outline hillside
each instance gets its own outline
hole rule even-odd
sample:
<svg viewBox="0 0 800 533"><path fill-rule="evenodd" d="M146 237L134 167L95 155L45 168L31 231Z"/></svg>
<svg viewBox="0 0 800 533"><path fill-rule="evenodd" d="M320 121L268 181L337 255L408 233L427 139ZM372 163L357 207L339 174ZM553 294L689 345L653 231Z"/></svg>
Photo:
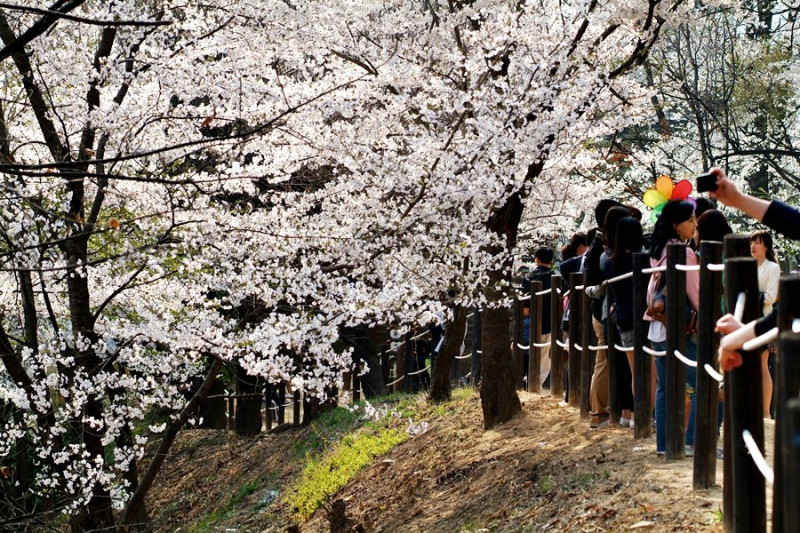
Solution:
<svg viewBox="0 0 800 533"><path fill-rule="evenodd" d="M371 532L536 531L616 531L641 528L646 531L720 531L721 489L691 491L692 459L669 462L655 455L654 438L634 442L630 430L621 428L590 430L574 409L560 405L552 397L521 393L524 412L495 430L483 431L479 401L474 392L460 389L451 403L430 407L420 396L398 405L390 423L410 432L407 440L373 461L332 498L346 502L347 530ZM326 442L332 444L357 425L358 415L345 411L337 433L336 424L289 430L245 440L228 433L198 430L187 431L174 450L147 503L157 532L199 531L242 532L286 531L319 532L331 530L325 508L315 512L307 522L300 522L287 503L300 473L303 454Z"/></svg>

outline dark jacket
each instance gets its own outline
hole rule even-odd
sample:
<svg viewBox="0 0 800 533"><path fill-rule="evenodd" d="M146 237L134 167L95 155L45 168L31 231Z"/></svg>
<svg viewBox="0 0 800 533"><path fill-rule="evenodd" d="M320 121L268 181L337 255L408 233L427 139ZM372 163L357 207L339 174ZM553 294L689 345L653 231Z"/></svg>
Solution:
<svg viewBox="0 0 800 533"><path fill-rule="evenodd" d="M800 210L786 204L777 200L772 200L765 214L762 223L785 236L795 240L800 240ZM770 314L756 322L755 331L756 335L759 336L774 328L777 324L777 306L775 306Z"/></svg>
<svg viewBox="0 0 800 533"><path fill-rule="evenodd" d="M605 278L601 270L600 259L604 251L604 246L602 233L598 231L593 241L590 245L585 254L585 259L583 263L583 271L585 275L585 287L599 285ZM591 312L594 318L601 322L603 311L603 299L597 299L593 298L590 303Z"/></svg>
<svg viewBox="0 0 800 533"><path fill-rule="evenodd" d="M549 267L537 266L528 276L529 281L528 286L528 291L530 291L531 281L538 281L542 282L542 290L551 288L551 283L552 271ZM543 296L542 305L542 321L541 330L542 334L548 334L551 330L551 314L550 310L551 302L551 297L549 293Z"/></svg>

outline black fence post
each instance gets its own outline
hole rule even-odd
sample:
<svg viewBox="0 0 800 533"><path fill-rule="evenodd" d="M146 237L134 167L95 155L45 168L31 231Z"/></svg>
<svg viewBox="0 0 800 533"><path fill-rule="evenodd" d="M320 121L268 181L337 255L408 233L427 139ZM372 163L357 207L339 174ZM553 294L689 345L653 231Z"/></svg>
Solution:
<svg viewBox="0 0 800 533"><path fill-rule="evenodd" d="M286 386L286 382L281 382L279 386L278 399L279 403L278 410L278 424L284 424L285 422Z"/></svg>
<svg viewBox="0 0 800 533"><path fill-rule="evenodd" d="M686 354L686 281L684 273L677 269L676 265L686 264L686 246L682 244L668 244L667 249L667 271L661 275L666 275L666 309L667 319L666 328L667 332L665 361L666 365L665 409L666 417L666 445L665 456L667 460L680 459L685 457L686 384L686 370L683 363L675 356L674 351Z"/></svg>
<svg viewBox="0 0 800 533"><path fill-rule="evenodd" d="M524 317L523 312L523 306L518 294L515 293L513 305L512 348L512 354L515 364L516 374L515 381L517 384L517 388L524 388L524 363L522 351L519 347L522 343L522 322Z"/></svg>
<svg viewBox="0 0 800 533"><path fill-rule="evenodd" d="M541 348L535 346L535 344L541 343L542 335L543 301L543 296L535 294L543 289L543 283L540 281L531 281L531 287L530 304L531 308L530 317L529 353L527 379L528 377L527 391L537 393L541 392L540 370L541 366Z"/></svg>
<svg viewBox="0 0 800 533"><path fill-rule="evenodd" d="M594 373L595 361L595 352L589 348L591 344L593 327L592 316L590 305L590 297L586 294L585 287L579 291L581 306L581 344L582 348L581 355L580 415L581 418L588 418L590 415L591 407L590 403L592 377Z"/></svg>
<svg viewBox="0 0 800 533"><path fill-rule="evenodd" d="M265 387L265 392L264 397L266 408L266 431L269 432L272 428L276 413L274 412L272 407L273 385L269 383Z"/></svg>
<svg viewBox="0 0 800 533"><path fill-rule="evenodd" d="M563 371L564 367L563 362L563 352L558 344L561 331L561 310L562 310L560 289L562 286L562 278L560 274L553 274L551 278L550 313L550 329L551 333L550 356L551 360L550 379L550 392L551 396L561 397L563 394Z"/></svg>
<svg viewBox="0 0 800 533"><path fill-rule="evenodd" d="M775 476L773 488L773 531L780 532L798 531L790 527L791 523L797 524L797 508L799 483L798 483L800 463L790 457L800 446L798 438L799 427L791 428L793 414L789 410L789 403L794 401L800 393L800 333L793 332L790 325L780 334L778 346L778 359L776 363L776 407L774 472ZM789 317L800 303L800 299L790 298L788 291L780 303L778 324L791 322ZM781 278L780 290L800 289L800 278Z"/></svg>
<svg viewBox="0 0 800 533"><path fill-rule="evenodd" d="M643 348L647 342L647 335L650 323L643 320L646 309L646 292L650 276L641 271L650 266L648 253L633 253L633 333L635 417L634 438L649 438L652 434L652 417L653 413L652 390L652 356L645 352Z"/></svg>
<svg viewBox="0 0 800 533"><path fill-rule="evenodd" d="M403 357L402 364L397 366L402 368L402 373L403 379L401 383L402 390L407 393L413 392L413 380L410 374L413 370L413 364L415 359L414 354L414 348L413 333L410 331L405 334ZM396 375L396 379L400 378Z"/></svg>
<svg viewBox="0 0 800 533"><path fill-rule="evenodd" d="M789 415L786 412L786 405L790 398L795 397L800 393L800 370L797 364L800 360L800 337L797 344L791 342L785 350L780 342L776 356L775 367L775 443L779 442L785 435L785 425ZM788 500L786 482L793 482L790 478L799 476L786 476L787 472L799 472L785 469L785 449L776 444L773 465L775 477L773 487L773 532L793 531L784 525L785 513L797 514L796 502L800 500ZM800 298L792 296L800 293L800 276L784 276L780 278L779 294L785 295L778 305L777 325L783 336L792 334L794 320L800 318Z"/></svg>
<svg viewBox="0 0 800 533"><path fill-rule="evenodd" d="M783 440L783 456L787 471L794 474L787 477L782 491L783 499L783 531L788 532L800 531L800 515L797 511L797 504L800 500L800 478L797 474L800 470L800 398L793 398L786 403L784 411L786 431ZM796 339L794 355L800 358L800 339Z"/></svg>
<svg viewBox="0 0 800 533"><path fill-rule="evenodd" d="M568 387L569 405L575 407L580 407L581 389L581 352L578 348L581 342L582 306L582 291L575 288L583 285L584 275L581 273L570 273L570 280L569 304L568 339Z"/></svg>
<svg viewBox="0 0 800 533"><path fill-rule="evenodd" d="M723 523L725 531L734 531L734 497L733 493L734 487L734 478L732 457L733 453L732 443L730 402L731 388L726 384L723 391L724 395L723 414L724 418L723 425L723 447L725 459L723 463ZM751 257L749 247L749 235L743 234L732 234L725 236L723 246L724 250L723 255L725 259L737 257ZM736 300L729 301L726 294L725 308L726 312L733 313Z"/></svg>
<svg viewBox="0 0 800 533"><path fill-rule="evenodd" d="M481 355L482 351L481 344L481 312L478 308L474 308L473 313L473 334L472 347L471 370L471 382L473 387L477 387L479 385L481 377L480 371L481 365Z"/></svg>
<svg viewBox="0 0 800 533"><path fill-rule="evenodd" d="M743 353L743 365L725 374L726 403L730 403L730 424L723 429L731 438L731 455L726 449L725 462L732 460L733 484L733 531L758 533L766 530L766 491L764 478L748 453L742 433L745 429L749 430L762 453L764 449L764 439L760 350ZM725 260L726 307L734 311L740 292L746 294L742 323L748 323L760 316L757 268L755 259L747 257L734 257Z"/></svg>
<svg viewBox="0 0 800 533"><path fill-rule="evenodd" d="M293 400L294 398L293 407L293 424L298 427L301 423L301 408L302 410L301 394L299 390L295 390L293 393Z"/></svg>
<svg viewBox="0 0 800 533"><path fill-rule="evenodd" d="M693 488L698 489L709 488L715 484L717 459L719 391L719 383L706 372L705 365L710 365L714 370L718 370L717 353L720 337L714 333L715 324L721 315L722 281L722 272L711 270L707 267L712 264L722 264L722 242L702 241L700 245L700 272L697 347L696 412L695 423L695 457L693 467Z"/></svg>

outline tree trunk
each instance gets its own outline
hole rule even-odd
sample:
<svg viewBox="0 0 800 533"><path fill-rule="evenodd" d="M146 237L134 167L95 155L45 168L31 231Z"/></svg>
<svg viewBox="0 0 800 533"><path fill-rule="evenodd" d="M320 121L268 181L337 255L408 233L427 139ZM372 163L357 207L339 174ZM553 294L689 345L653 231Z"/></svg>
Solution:
<svg viewBox="0 0 800 533"><path fill-rule="evenodd" d="M365 398L373 398L385 394L385 382L383 378L381 363L381 355L376 337L373 330L365 326L362 326L355 329L354 361L357 369L362 361L367 364L367 372L359 376L359 378Z"/></svg>
<svg viewBox="0 0 800 533"><path fill-rule="evenodd" d="M453 311L453 320L447 324L445 335L445 343L432 368L431 389L429 395L430 400L434 402L447 401L451 396L451 368L461 348L466 331L467 309L461 306L456 306Z"/></svg>
<svg viewBox="0 0 800 533"><path fill-rule="evenodd" d="M226 401L225 397L226 391L225 387L221 380L217 378L213 382L209 391L208 397L201 400L199 406L199 415L202 420L200 427L204 429L226 429L227 424L226 415Z"/></svg>
<svg viewBox="0 0 800 533"><path fill-rule="evenodd" d="M262 393L263 383L261 379L256 377L250 376L238 363L235 367L235 377L237 401L235 421L236 431L237 435L246 437L253 436L260 434L262 427L262 421L261 408L264 403Z"/></svg>
<svg viewBox="0 0 800 533"><path fill-rule="evenodd" d="M503 257L499 267L488 272L489 278L486 295L489 306L482 310L481 321L482 349L480 394L484 420L484 428L488 429L508 420L522 409L516 393L515 370L510 344L510 311L501 303L507 298L513 259L505 250L513 250L516 245L517 230L523 209L520 192L509 197L505 204L494 212L487 222L488 229L505 238L506 248L496 246L488 250L493 255ZM528 172L537 172L533 166Z"/></svg>

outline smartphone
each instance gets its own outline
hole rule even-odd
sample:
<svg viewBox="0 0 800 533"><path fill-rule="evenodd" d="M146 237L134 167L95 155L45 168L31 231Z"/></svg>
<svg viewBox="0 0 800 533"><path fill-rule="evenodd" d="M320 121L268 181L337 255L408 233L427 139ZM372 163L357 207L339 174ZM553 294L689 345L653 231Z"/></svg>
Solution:
<svg viewBox="0 0 800 533"><path fill-rule="evenodd" d="M706 172L706 173L701 174L696 177L696 188L697 192L706 192L715 191L717 188L717 180L716 176L710 173Z"/></svg>

